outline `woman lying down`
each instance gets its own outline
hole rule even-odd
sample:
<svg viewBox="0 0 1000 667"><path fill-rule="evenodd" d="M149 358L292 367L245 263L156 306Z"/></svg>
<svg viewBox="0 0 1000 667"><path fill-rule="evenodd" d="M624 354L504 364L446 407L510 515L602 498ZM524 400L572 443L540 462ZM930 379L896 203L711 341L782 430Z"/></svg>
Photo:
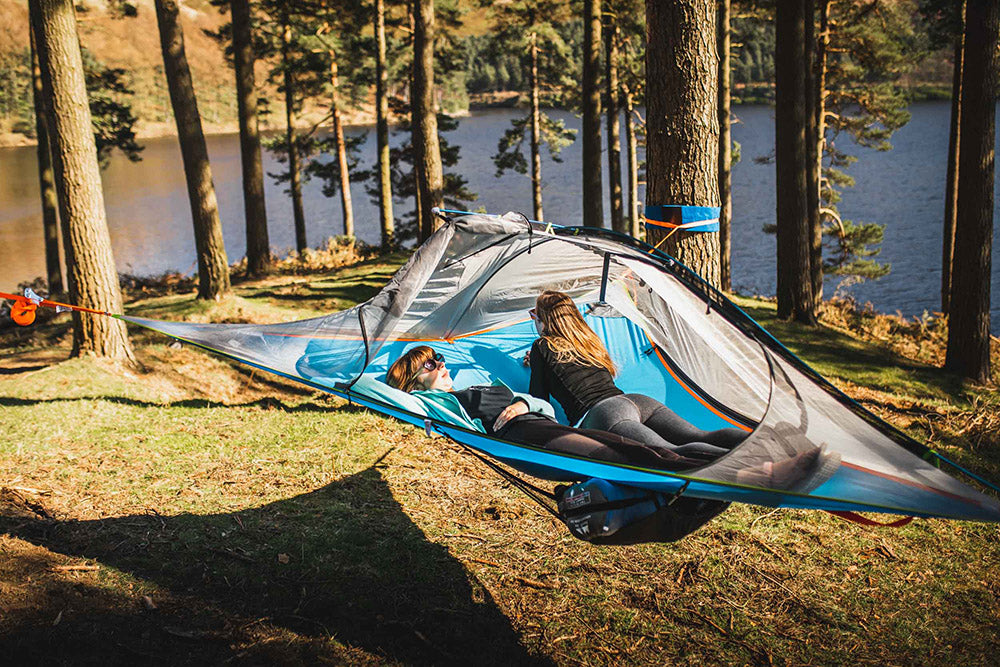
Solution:
<svg viewBox="0 0 1000 667"><path fill-rule="evenodd" d="M674 471L682 471L707 464L705 458L694 458L677 453L668 448L651 446L616 434L600 430L573 428L556 422L551 404L545 400L513 391L501 382L456 390L453 386L449 371L441 355L428 346L418 346L410 350L394 362L387 372L386 383L393 387L435 402L454 413L461 414L463 410L473 420L481 423L485 432L508 441L537 446L551 451L571 454L595 460L636 465ZM816 462L817 450L752 471L752 480L748 478L747 483L765 486L787 486L807 475Z"/></svg>

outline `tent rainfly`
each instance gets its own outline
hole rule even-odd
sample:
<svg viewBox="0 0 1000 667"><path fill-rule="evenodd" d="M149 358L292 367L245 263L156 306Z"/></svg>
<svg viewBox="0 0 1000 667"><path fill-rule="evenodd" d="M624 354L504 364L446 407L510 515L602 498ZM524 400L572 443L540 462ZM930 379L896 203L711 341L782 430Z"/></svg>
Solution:
<svg viewBox="0 0 1000 667"><path fill-rule="evenodd" d="M969 474L859 406L780 344L745 313L676 260L632 238L601 229L544 225L510 213L503 216L469 214L453 217L431 236L373 299L350 309L309 320L264 326L167 322L126 316L118 317L264 370L270 371L442 434L527 474L551 480L603 479L617 485L706 499L846 512L863 511L1000 522L1000 503L940 470L943 462ZM458 387L500 379L515 390L526 391L529 375L522 358L537 335L527 314L538 294L547 289L571 294L621 370L616 381L623 390L653 396L702 429L737 427L748 437L730 453L697 469L677 472L591 460L498 439L386 398L380 387L389 363L414 345L430 345L444 356ZM813 478L787 488L748 484L737 473L767 461L782 461L812 449L820 448L828 465Z"/></svg>

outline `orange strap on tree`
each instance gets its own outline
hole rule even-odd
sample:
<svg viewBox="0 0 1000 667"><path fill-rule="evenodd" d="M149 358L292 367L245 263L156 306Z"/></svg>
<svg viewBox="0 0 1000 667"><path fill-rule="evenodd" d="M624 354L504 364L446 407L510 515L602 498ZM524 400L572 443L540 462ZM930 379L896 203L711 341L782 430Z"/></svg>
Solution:
<svg viewBox="0 0 1000 667"><path fill-rule="evenodd" d="M50 307L55 309L57 313L73 311L116 317L114 314L85 307L57 302L42 298L29 288L26 288L24 295L18 295L0 292L0 298L10 300L14 302L11 308L11 317L14 322L22 326L28 326L34 322L37 309L40 306Z"/></svg>

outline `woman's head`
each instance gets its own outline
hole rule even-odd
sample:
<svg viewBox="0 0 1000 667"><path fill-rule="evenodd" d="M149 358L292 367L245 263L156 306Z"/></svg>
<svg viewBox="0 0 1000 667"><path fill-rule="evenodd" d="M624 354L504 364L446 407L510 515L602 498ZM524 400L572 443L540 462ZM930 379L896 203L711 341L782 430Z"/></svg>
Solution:
<svg viewBox="0 0 1000 667"><path fill-rule="evenodd" d="M602 367L613 375L618 372L604 345L585 321L573 300L566 293L548 290L537 297L533 315L538 321L540 334L548 343L550 348L555 352L557 361L564 362L573 362Z"/></svg>
<svg viewBox="0 0 1000 667"><path fill-rule="evenodd" d="M386 376L386 382L391 386L407 392L418 390L435 389L449 392L452 388L452 383L449 371L446 367L442 357L431 348L427 346L417 346L404 354L391 365Z"/></svg>

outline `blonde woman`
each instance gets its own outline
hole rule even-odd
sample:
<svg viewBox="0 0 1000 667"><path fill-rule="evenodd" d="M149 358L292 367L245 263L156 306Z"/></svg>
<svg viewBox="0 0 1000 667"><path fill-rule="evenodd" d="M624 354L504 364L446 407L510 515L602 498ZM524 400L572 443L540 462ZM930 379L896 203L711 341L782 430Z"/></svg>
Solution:
<svg viewBox="0 0 1000 667"><path fill-rule="evenodd" d="M574 302L566 293L545 290L536 300L536 307L529 312L540 335L527 355L531 371L529 394L547 400L553 396L563 408L570 422L583 428L609 431L652 447L703 460L710 460L725 454L746 437L741 430L733 428L708 431L697 428L655 399L639 394L626 394L613 382L617 370L605 346L585 321Z"/></svg>

